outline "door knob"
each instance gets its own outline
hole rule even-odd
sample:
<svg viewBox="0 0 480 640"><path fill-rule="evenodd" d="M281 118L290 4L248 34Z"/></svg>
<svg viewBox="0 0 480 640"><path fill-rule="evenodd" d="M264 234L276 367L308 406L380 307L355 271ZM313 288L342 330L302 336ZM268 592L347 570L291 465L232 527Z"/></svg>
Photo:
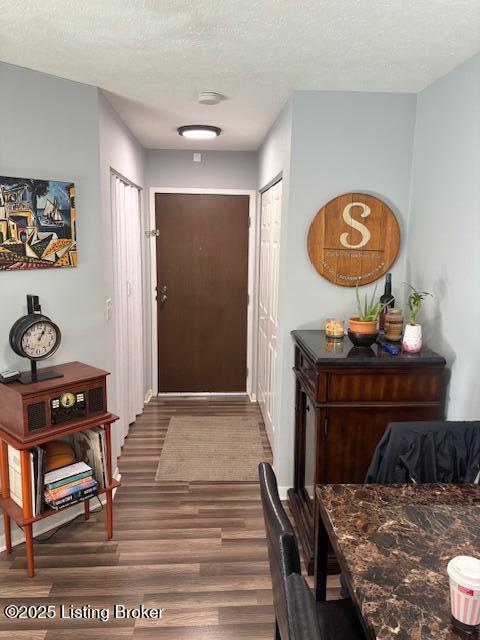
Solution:
<svg viewBox="0 0 480 640"><path fill-rule="evenodd" d="M163 285L160 289L159 294L160 292L160 303L163 304L168 300L167 290L168 291L167 285Z"/></svg>

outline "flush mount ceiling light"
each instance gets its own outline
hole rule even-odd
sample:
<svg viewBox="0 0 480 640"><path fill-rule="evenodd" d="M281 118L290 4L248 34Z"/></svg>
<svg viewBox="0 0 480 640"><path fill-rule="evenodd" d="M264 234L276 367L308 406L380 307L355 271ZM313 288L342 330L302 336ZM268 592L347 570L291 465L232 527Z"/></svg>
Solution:
<svg viewBox="0 0 480 640"><path fill-rule="evenodd" d="M220 135L221 129L218 127L207 125L189 125L185 126L182 126L177 129L179 135L191 139L197 139L202 140L215 138Z"/></svg>

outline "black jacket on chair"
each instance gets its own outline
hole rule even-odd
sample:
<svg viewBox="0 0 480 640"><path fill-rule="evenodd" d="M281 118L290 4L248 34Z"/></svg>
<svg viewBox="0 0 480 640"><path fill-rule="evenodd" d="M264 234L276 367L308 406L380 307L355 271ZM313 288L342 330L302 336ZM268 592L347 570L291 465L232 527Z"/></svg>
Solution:
<svg viewBox="0 0 480 640"><path fill-rule="evenodd" d="M425 422L394 422L388 426L374 453L364 483L378 483L382 484L399 483L453 483L457 484L478 482L480 470L480 421L463 422L443 421L430 421Z"/></svg>

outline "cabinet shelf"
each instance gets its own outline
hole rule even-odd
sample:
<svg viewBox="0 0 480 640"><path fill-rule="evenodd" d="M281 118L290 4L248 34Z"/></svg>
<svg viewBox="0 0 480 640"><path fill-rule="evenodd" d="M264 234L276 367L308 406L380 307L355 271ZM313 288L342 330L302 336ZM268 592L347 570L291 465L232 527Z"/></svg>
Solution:
<svg viewBox="0 0 480 640"><path fill-rule="evenodd" d="M15 521L18 526L22 528L28 525L42 520L58 513L63 512L72 507L79 504L82 504L87 501L78 501L73 503L62 509L56 510L46 506L45 510L41 514L27 518L24 517L22 508L14 501L10 498L0 498L0 508L5 512ZM113 490L121 486L120 482L114 479L110 485L99 490L92 498L96 497L96 495L101 495Z"/></svg>

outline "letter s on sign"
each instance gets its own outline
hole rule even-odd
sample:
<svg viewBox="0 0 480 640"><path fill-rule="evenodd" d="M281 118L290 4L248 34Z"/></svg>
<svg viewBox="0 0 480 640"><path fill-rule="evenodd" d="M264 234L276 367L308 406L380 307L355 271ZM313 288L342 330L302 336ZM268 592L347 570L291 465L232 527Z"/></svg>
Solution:
<svg viewBox="0 0 480 640"><path fill-rule="evenodd" d="M361 214L362 219L369 216L371 212L371 208L366 204L359 202L352 202L344 208L342 216L344 220L347 224L361 233L362 239L358 244L350 244L348 240L349 233L345 232L340 235L340 241L343 246L347 248L357 249L366 245L370 239L371 235L367 227L353 218L350 211L353 207L361 207L363 210Z"/></svg>

